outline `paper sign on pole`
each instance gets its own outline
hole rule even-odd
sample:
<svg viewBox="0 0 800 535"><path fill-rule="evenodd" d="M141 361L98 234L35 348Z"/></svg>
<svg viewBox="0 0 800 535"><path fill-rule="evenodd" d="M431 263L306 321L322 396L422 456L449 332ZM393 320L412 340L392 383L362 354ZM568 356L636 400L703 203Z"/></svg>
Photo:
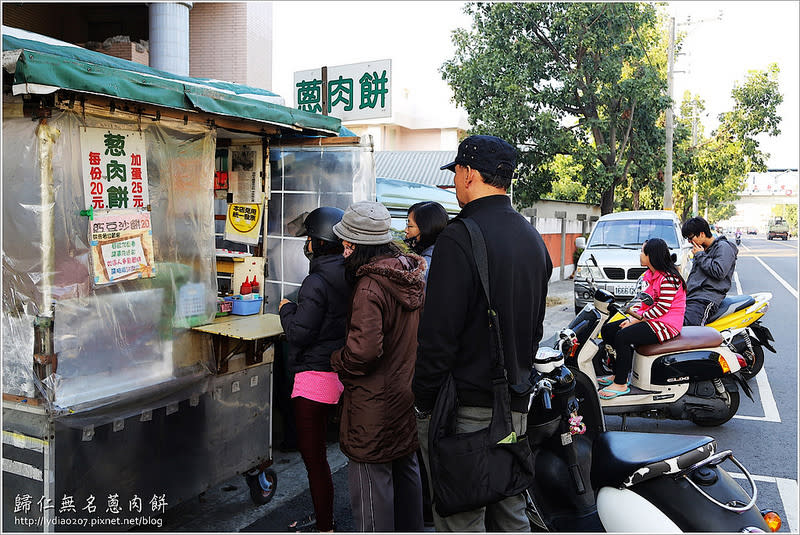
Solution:
<svg viewBox="0 0 800 535"><path fill-rule="evenodd" d="M86 208L101 209L145 209L149 204L147 165L145 139L143 133L138 131L114 130L102 128L80 128L81 157Z"/></svg>
<svg viewBox="0 0 800 535"><path fill-rule="evenodd" d="M259 235L261 226L262 208L262 204L229 204L228 208L224 238L225 240L253 245L257 244L259 240Z"/></svg>
<svg viewBox="0 0 800 535"><path fill-rule="evenodd" d="M95 285L104 285L124 280L153 277L155 274L154 259L150 213L127 210L115 210L104 213L94 212L94 219L89 221L90 244Z"/></svg>

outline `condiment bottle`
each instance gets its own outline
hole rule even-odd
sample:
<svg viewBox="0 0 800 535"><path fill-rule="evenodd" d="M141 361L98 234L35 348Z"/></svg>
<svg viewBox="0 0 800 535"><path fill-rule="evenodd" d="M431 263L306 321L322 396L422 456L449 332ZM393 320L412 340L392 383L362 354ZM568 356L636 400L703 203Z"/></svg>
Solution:
<svg viewBox="0 0 800 535"><path fill-rule="evenodd" d="M251 283L251 292L254 294L260 294L260 284L257 282L255 274Z"/></svg>
<svg viewBox="0 0 800 535"><path fill-rule="evenodd" d="M246 278L245 282L241 284L240 291L240 295L244 296L245 295L250 294L252 290L251 284L249 282L249 277L246 277Z"/></svg>

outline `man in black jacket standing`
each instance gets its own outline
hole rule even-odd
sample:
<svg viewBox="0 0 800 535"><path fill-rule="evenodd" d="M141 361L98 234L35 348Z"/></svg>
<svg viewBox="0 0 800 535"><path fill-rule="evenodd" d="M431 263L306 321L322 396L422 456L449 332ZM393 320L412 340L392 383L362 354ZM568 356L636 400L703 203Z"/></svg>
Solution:
<svg viewBox="0 0 800 535"><path fill-rule="evenodd" d="M486 242L490 290L501 330L508 381L510 385L526 383L542 336L548 282L552 272L552 263L542 238L535 228L512 207L507 193L516 165L516 150L504 140L493 136L470 136L460 144L455 161L441 168L453 171L457 197L462 210L457 218L472 218L480 228ZM421 447L426 466L430 466L428 456L428 429L430 417L440 387L449 373L453 374L460 404L457 420L457 433L474 431L487 427L491 420L493 402L490 342L487 315L488 304L482 290L468 232L464 225L450 223L437 240L427 285L425 305L418 333L419 343L413 388L415 396ZM524 498L521 494L476 510L444 517L435 516L436 531L529 531ZM518 435L525 433L528 396L511 396L513 426Z"/></svg>

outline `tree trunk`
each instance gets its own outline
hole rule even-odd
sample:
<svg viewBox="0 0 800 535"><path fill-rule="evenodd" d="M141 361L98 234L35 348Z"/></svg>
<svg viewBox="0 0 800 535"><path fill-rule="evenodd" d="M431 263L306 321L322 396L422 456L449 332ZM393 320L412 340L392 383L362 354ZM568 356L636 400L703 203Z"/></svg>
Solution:
<svg viewBox="0 0 800 535"><path fill-rule="evenodd" d="M633 193L633 210L639 210L639 203L640 201L639 196L639 192L640 191L636 190Z"/></svg>
<svg viewBox="0 0 800 535"><path fill-rule="evenodd" d="M600 206L601 210L601 215L605 215L613 212L614 208L614 185L612 185L602 193Z"/></svg>

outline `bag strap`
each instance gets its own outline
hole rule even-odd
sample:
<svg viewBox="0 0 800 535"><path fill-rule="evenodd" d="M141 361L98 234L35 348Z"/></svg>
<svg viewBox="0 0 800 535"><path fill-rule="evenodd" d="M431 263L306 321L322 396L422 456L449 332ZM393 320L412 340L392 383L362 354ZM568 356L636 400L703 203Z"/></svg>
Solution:
<svg viewBox="0 0 800 535"><path fill-rule="evenodd" d="M502 378L507 382L507 373L505 367L501 335L499 325L498 316L492 305L490 290L488 268L488 256L484 237L477 223L471 218L456 219L462 222L469 232L473 254L476 264L482 288L488 304L487 311L492 341L491 348L494 354L494 380Z"/></svg>
<svg viewBox="0 0 800 535"><path fill-rule="evenodd" d="M499 325L498 316L492 305L489 282L488 265L488 256L485 241L482 233L476 222L470 218L457 219L462 222L469 232L473 253L483 290L487 300L490 338L490 350L493 354L494 366L492 380L494 397L492 419L490 426L490 436L493 442L497 442L507 436L513 429L507 373L504 363L504 353Z"/></svg>

